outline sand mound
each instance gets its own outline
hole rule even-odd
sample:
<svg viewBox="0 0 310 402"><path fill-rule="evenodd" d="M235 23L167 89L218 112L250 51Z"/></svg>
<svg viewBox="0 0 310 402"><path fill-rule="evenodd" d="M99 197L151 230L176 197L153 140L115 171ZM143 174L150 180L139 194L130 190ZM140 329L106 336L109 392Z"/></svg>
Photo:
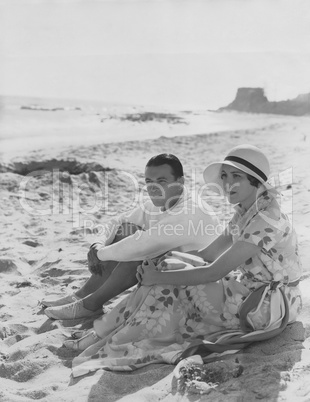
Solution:
<svg viewBox="0 0 310 402"><path fill-rule="evenodd" d="M25 176L29 174L29 173L33 174L38 171L51 171L56 169L62 172L66 172L71 175L77 175L82 173L107 171L112 170L104 167L98 163L83 163L78 161L74 159L73 160L69 159L65 160L53 158L41 161L33 161L33 160L26 162L14 162L8 165L4 164L0 165L0 172L10 172Z"/></svg>

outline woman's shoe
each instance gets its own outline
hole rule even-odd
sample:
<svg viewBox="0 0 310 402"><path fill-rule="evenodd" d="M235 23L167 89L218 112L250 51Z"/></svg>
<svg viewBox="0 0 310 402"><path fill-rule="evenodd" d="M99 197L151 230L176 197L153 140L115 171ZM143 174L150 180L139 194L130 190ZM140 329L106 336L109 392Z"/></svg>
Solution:
<svg viewBox="0 0 310 402"><path fill-rule="evenodd" d="M68 348L74 350L82 351L86 349L90 346L98 342L101 338L99 338L94 330L90 331L86 335L81 338L77 340L70 340L64 341L63 345Z"/></svg>

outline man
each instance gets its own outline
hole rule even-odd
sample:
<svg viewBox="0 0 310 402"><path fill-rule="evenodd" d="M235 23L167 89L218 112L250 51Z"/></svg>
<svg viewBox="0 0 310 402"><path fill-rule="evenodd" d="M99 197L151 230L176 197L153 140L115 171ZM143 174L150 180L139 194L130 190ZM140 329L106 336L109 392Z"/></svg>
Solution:
<svg viewBox="0 0 310 402"><path fill-rule="evenodd" d="M216 229L211 235L206 235L206 228L216 228L217 221L211 208L199 198L195 199L188 193L184 184L183 166L177 157L171 154L161 154L151 158L148 162L145 169L145 182L150 200L142 204L132 211L123 214L118 218L110 221L106 226L105 236L100 243L96 243L91 246L88 255L89 268L92 275L82 288L74 294L54 302L42 301L44 305L51 306L44 311L47 316L54 319L70 319L88 317L93 315L102 309L102 305L125 290L131 287L137 283L136 272L143 260L156 258L171 250L176 250L186 252L204 248L216 238Z"/></svg>

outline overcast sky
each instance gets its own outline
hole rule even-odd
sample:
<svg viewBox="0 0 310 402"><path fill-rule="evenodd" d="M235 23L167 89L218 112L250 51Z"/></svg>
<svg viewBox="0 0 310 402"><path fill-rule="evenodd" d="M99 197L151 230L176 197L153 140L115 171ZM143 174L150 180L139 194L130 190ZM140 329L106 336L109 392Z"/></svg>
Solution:
<svg viewBox="0 0 310 402"><path fill-rule="evenodd" d="M232 100L238 86L262 86L271 100L285 99L310 91L310 3L306 0L184 0L111 1L0 0L0 94L64 98L91 99L123 103L215 108L226 104Z"/></svg>

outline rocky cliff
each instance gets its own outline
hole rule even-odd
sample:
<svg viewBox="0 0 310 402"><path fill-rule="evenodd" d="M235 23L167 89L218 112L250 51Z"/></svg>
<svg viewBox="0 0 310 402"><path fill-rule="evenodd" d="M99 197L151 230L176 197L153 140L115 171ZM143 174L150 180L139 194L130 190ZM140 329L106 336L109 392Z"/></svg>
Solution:
<svg viewBox="0 0 310 402"><path fill-rule="evenodd" d="M300 95L293 99L289 100L274 102L270 102L265 95L263 88L238 88L234 101L225 107L218 109L220 111L229 110L233 110L252 113L263 113L274 114L291 115L300 116L310 114L310 93Z"/></svg>

